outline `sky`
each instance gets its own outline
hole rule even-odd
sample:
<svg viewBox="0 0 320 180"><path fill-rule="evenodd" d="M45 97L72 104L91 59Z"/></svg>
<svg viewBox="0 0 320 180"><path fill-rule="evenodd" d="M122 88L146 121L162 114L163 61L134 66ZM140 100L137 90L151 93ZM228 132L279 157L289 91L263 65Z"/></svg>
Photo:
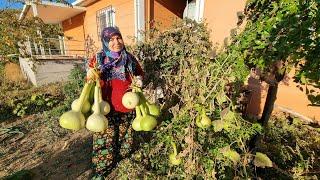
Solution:
<svg viewBox="0 0 320 180"><path fill-rule="evenodd" d="M9 2L6 0L0 0L0 9L8 8L21 9L23 8L23 4L21 3L17 3Z"/></svg>
<svg viewBox="0 0 320 180"><path fill-rule="evenodd" d="M18 3L8 2L8 0L0 0L0 9L8 8L21 9L23 8L23 4L22 3ZM76 0L66 0L69 2L73 2Z"/></svg>

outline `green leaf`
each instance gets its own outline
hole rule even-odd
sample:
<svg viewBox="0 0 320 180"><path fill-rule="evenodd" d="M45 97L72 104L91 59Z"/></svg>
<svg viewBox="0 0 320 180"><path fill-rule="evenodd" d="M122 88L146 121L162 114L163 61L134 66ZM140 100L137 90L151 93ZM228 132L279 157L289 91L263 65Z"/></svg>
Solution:
<svg viewBox="0 0 320 180"><path fill-rule="evenodd" d="M217 94L216 98L219 105L221 105L228 100L227 99L227 98L224 92L222 90L221 92Z"/></svg>
<svg viewBox="0 0 320 180"><path fill-rule="evenodd" d="M109 152L107 151L109 150L105 149L101 151L101 155L105 155Z"/></svg>
<svg viewBox="0 0 320 180"><path fill-rule="evenodd" d="M306 84L307 83L306 79L307 78L303 75L302 74L300 80L302 84Z"/></svg>
<svg viewBox="0 0 320 180"><path fill-rule="evenodd" d="M230 149L230 147L228 146L226 147L221 149L220 151L223 155L229 159L235 164L239 162L240 161L240 157L239 153L234 150Z"/></svg>
<svg viewBox="0 0 320 180"><path fill-rule="evenodd" d="M219 132L223 130L224 126L224 122L221 120L214 120L216 121L212 121L212 125L214 129L214 132Z"/></svg>
<svg viewBox="0 0 320 180"><path fill-rule="evenodd" d="M222 116L221 117L222 119L226 121L230 121L234 119L235 117L235 113L230 110L228 110L228 112Z"/></svg>
<svg viewBox="0 0 320 180"><path fill-rule="evenodd" d="M96 141L97 142L95 143L100 145L104 144L105 140L101 139L99 139Z"/></svg>
<svg viewBox="0 0 320 180"><path fill-rule="evenodd" d="M31 101L35 101L37 97L37 95L33 94L31 97Z"/></svg>
<svg viewBox="0 0 320 180"><path fill-rule="evenodd" d="M273 167L272 161L269 158L266 154L258 152L257 151L254 159L254 164L255 166L263 168L268 167Z"/></svg>

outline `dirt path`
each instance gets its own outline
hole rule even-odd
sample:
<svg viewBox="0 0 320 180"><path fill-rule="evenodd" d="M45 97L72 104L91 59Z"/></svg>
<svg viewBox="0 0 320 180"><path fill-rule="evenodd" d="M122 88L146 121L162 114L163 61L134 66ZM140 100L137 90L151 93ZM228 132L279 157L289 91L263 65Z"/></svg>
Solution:
<svg viewBox="0 0 320 180"><path fill-rule="evenodd" d="M27 117L15 120L12 122L0 122L0 178L7 176L21 170L28 170L32 175L33 179L88 179L91 175L90 165L92 136L88 131L82 130L74 133L70 133L61 138L53 138L50 134L46 124L41 120L43 115L32 115Z"/></svg>

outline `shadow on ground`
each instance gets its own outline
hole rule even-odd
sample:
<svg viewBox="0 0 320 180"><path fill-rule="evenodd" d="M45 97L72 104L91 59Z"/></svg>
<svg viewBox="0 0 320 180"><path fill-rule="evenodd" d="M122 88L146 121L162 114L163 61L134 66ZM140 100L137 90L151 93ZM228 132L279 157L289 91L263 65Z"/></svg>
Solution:
<svg viewBox="0 0 320 180"><path fill-rule="evenodd" d="M50 156L41 164L31 169L31 171L34 175L33 179L89 179L91 176L91 162L92 140L92 136L88 136L84 137L79 137L74 139L72 138L64 143L61 151L55 152Z"/></svg>

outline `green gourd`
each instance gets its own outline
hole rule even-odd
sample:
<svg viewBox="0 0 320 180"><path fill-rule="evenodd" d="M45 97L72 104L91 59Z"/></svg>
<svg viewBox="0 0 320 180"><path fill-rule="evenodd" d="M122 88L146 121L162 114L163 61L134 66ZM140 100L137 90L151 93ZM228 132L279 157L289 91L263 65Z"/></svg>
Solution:
<svg viewBox="0 0 320 180"><path fill-rule="evenodd" d="M88 94L90 90L90 87L88 83L86 83L83 88L82 92L80 96L79 101L71 110L62 114L59 120L59 122L60 126L66 129L74 130L76 131L81 129L85 127L85 118L81 111L83 105L86 97Z"/></svg>
<svg viewBox="0 0 320 180"><path fill-rule="evenodd" d="M144 106L143 108L143 103L141 106L140 104L140 109L142 113L141 121L140 124L143 131L150 131L154 129L157 125L157 120L152 116L146 113L145 108Z"/></svg>
<svg viewBox="0 0 320 180"><path fill-rule="evenodd" d="M102 132L106 129L108 125L108 121L106 117L102 114L101 113L99 98L99 94L100 86L98 85L99 81L97 79L97 83L95 87L94 102L94 106L95 106L93 114L88 117L86 125L86 128L91 131L96 132Z"/></svg>
<svg viewBox="0 0 320 180"><path fill-rule="evenodd" d="M136 131L140 131L142 130L141 125L141 117L142 119L141 111L139 106L138 105L135 109L136 113L136 117L133 121L132 124L132 128Z"/></svg>

